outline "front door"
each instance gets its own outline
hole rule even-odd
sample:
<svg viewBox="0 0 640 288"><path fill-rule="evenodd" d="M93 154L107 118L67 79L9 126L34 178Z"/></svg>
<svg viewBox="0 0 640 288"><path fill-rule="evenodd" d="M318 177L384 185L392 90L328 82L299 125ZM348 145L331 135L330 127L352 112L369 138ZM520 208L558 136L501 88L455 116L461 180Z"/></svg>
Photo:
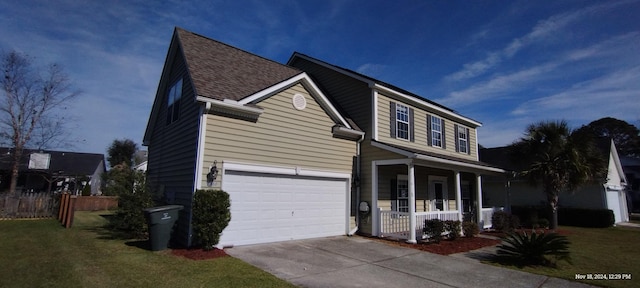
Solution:
<svg viewBox="0 0 640 288"><path fill-rule="evenodd" d="M448 200L447 181L447 177L435 176L429 176L430 189L429 193L429 197L431 204L431 211L448 211Z"/></svg>

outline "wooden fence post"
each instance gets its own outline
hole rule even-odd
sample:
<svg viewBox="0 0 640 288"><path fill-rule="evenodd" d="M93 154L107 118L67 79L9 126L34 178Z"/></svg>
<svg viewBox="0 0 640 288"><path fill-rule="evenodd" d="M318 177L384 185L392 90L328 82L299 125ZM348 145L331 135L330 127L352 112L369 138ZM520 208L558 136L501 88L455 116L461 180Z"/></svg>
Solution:
<svg viewBox="0 0 640 288"><path fill-rule="evenodd" d="M69 228L72 226L73 222L75 207L75 203L78 196L74 195L72 196L70 195L69 199L69 203L67 211L67 215L66 220L64 224L65 228Z"/></svg>

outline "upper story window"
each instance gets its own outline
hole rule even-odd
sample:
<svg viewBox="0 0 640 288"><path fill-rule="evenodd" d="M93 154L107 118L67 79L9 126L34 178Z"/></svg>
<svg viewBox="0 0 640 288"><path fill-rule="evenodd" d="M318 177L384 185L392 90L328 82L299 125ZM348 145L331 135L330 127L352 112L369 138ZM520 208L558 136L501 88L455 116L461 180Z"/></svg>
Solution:
<svg viewBox="0 0 640 288"><path fill-rule="evenodd" d="M401 104L396 104L396 138L404 139L409 141L409 108Z"/></svg>
<svg viewBox="0 0 640 288"><path fill-rule="evenodd" d="M443 130L444 122L441 118L434 116L428 116L430 117L431 139L430 144L431 146L443 148Z"/></svg>
<svg viewBox="0 0 640 288"><path fill-rule="evenodd" d="M168 91L167 99L167 124L170 124L178 120L180 111L180 101L182 94L182 79L180 79L172 85Z"/></svg>
<svg viewBox="0 0 640 288"><path fill-rule="evenodd" d="M470 152L470 146L469 133L470 133L468 128L458 125L455 126L456 144L456 150L457 152L469 154Z"/></svg>

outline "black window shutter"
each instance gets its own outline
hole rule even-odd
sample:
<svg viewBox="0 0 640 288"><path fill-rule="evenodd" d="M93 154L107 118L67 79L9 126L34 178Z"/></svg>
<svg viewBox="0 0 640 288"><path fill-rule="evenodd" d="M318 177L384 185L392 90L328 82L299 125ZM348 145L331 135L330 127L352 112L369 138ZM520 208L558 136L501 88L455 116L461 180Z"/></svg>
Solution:
<svg viewBox="0 0 640 288"><path fill-rule="evenodd" d="M469 128L466 128L467 142L466 140L467 146L467 154L470 154L470 132Z"/></svg>
<svg viewBox="0 0 640 288"><path fill-rule="evenodd" d="M431 115L428 114L426 115L427 119L427 141L428 146L432 146L432 128Z"/></svg>
<svg viewBox="0 0 640 288"><path fill-rule="evenodd" d="M414 132L414 110L413 108L409 108L409 137L411 142L413 142L415 141Z"/></svg>
<svg viewBox="0 0 640 288"><path fill-rule="evenodd" d="M445 120L443 119L441 119L441 130L442 148L445 149L446 149L446 139L445 124Z"/></svg>
<svg viewBox="0 0 640 288"><path fill-rule="evenodd" d="M390 102L390 120L389 118L390 126L390 137L392 138L396 138L396 103L394 102Z"/></svg>
<svg viewBox="0 0 640 288"><path fill-rule="evenodd" d="M459 144L459 139L458 130L459 128L457 124L455 124L454 127L454 135L455 147L455 151L458 152L460 151Z"/></svg>

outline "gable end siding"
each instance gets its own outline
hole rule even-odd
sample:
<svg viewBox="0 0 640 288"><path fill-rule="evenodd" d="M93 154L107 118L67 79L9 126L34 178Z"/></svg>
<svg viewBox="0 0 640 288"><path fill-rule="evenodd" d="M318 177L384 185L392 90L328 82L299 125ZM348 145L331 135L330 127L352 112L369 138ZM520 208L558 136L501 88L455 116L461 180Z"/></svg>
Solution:
<svg viewBox="0 0 640 288"><path fill-rule="evenodd" d="M360 81L327 68L303 59L297 57L290 65L299 69L307 73L331 101L339 107L337 109L347 114L346 117L350 117L358 126L366 132L370 129L372 121L371 105L372 101L372 92L366 83ZM365 136L370 140L370 133L366 133Z"/></svg>
<svg viewBox="0 0 640 288"><path fill-rule="evenodd" d="M193 99L195 99L193 87L186 71L186 67L179 51L173 62L172 70L168 75L169 79L160 83L167 83L159 96L161 103L153 130L151 131L150 144L148 148L148 168L147 173L152 192L163 192L168 201L173 204L184 205L185 209L180 212L176 232L178 242L183 245L189 245L190 220L189 213L192 201L195 165L197 152L199 117L200 108ZM183 79L180 115L178 120L168 125L166 124L167 114L167 105L166 92L170 83L174 83L179 78Z"/></svg>
<svg viewBox="0 0 640 288"><path fill-rule="evenodd" d="M264 112L255 123L216 115L208 115L203 167L208 167L216 160L219 166L224 161L287 167L299 167L307 169L345 173L352 173L353 165L353 158L356 154L356 141L334 138L332 132L333 121L302 85L297 84L256 104L263 108ZM302 94L308 103L304 110L296 110L292 104L292 98L294 94ZM207 168L202 170L202 179L206 179ZM206 182L202 182L202 186L206 188Z"/></svg>

